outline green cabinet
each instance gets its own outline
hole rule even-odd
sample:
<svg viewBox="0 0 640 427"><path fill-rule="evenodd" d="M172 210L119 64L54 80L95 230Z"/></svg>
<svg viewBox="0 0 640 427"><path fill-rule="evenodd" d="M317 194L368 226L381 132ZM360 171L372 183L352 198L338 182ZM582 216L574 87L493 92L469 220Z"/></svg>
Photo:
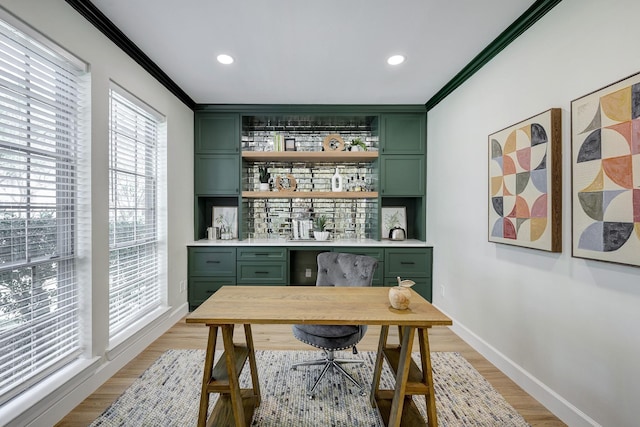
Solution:
<svg viewBox="0 0 640 427"><path fill-rule="evenodd" d="M431 303L432 299L432 248L385 248L384 279L385 286L397 286L397 276L403 279L410 279L417 283L412 288Z"/></svg>
<svg viewBox="0 0 640 427"><path fill-rule="evenodd" d="M425 196L426 188L425 160L424 156L408 155L391 155L381 157L381 187L380 192L382 196Z"/></svg>
<svg viewBox="0 0 640 427"><path fill-rule="evenodd" d="M243 248L237 248L237 285L287 285L287 252L286 248L259 247Z"/></svg>
<svg viewBox="0 0 640 427"><path fill-rule="evenodd" d="M381 119L382 127L381 150L382 154L413 154L424 155L426 143L426 112L415 114L383 114Z"/></svg>
<svg viewBox="0 0 640 427"><path fill-rule="evenodd" d="M189 309L194 310L221 287L227 285L236 285L236 247L222 247L218 248L208 247L188 247L188 295Z"/></svg>
<svg viewBox="0 0 640 427"><path fill-rule="evenodd" d="M239 195L239 184L240 164L238 155L197 155L195 159L195 191L196 195Z"/></svg>
<svg viewBox="0 0 640 427"><path fill-rule="evenodd" d="M195 153L239 153L240 147L240 114L201 112L195 114Z"/></svg>

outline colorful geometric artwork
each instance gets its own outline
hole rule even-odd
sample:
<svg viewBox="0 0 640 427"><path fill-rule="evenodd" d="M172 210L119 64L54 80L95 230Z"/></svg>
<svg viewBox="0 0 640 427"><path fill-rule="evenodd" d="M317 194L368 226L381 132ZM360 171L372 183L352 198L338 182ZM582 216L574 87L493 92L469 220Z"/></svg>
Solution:
<svg viewBox="0 0 640 427"><path fill-rule="evenodd" d="M489 241L555 252L562 252L561 232L561 109L553 108L489 136Z"/></svg>
<svg viewBox="0 0 640 427"><path fill-rule="evenodd" d="M640 73L573 101L571 106L572 122L572 256L640 266Z"/></svg>

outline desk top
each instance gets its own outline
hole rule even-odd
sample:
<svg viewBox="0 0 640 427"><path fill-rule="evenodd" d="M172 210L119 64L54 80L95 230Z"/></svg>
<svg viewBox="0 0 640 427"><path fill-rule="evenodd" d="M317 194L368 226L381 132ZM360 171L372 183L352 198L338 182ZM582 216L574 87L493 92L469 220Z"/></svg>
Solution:
<svg viewBox="0 0 640 427"><path fill-rule="evenodd" d="M359 324L374 325L392 325L422 327L453 324L450 319L413 290L410 307L406 310L396 310L390 306L387 287L327 287L305 286L223 286L186 318L186 323L202 323L210 325L237 324L330 324L355 325Z"/></svg>

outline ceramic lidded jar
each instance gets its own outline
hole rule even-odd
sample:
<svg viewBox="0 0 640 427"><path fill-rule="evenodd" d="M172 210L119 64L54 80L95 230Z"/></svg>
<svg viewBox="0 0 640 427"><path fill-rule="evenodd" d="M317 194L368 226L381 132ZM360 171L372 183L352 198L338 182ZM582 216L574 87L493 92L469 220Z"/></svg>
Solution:
<svg viewBox="0 0 640 427"><path fill-rule="evenodd" d="M409 307L411 295L410 287L416 283L411 280L402 280L397 276L398 286L393 287L389 288L389 300L391 305L394 309L403 310L407 309Z"/></svg>

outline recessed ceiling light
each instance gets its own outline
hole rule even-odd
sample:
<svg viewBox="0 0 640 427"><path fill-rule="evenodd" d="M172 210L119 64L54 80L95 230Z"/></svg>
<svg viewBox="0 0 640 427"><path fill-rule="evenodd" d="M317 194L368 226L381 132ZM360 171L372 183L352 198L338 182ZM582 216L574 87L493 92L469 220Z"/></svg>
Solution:
<svg viewBox="0 0 640 427"><path fill-rule="evenodd" d="M231 55L223 54L221 54L217 56L218 63L219 62L226 65L233 63L234 61L233 57L229 56Z"/></svg>
<svg viewBox="0 0 640 427"><path fill-rule="evenodd" d="M387 63L390 65L398 65L404 62L405 61L405 57L402 55L393 55L387 59Z"/></svg>

